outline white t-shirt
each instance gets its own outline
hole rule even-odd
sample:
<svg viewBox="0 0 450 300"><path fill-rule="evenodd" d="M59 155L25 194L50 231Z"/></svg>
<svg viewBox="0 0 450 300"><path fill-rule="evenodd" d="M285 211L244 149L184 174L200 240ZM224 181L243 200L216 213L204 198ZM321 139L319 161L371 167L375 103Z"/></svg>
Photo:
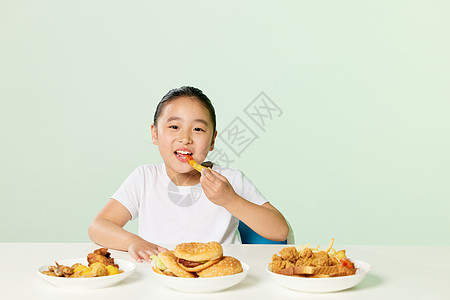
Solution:
<svg viewBox="0 0 450 300"><path fill-rule="evenodd" d="M241 243L238 231L239 220L230 214L226 209L211 202L202 191L201 184L190 186L177 186L170 179L166 172L165 165L141 165L133 171L115 193L111 197L125 206L129 211L133 219L138 218L138 235L148 241L158 244L176 244L184 242L203 242L216 241L223 244ZM237 194L247 200L256 204L261 205L267 201L248 178L239 170L213 165L213 169L227 178Z"/></svg>

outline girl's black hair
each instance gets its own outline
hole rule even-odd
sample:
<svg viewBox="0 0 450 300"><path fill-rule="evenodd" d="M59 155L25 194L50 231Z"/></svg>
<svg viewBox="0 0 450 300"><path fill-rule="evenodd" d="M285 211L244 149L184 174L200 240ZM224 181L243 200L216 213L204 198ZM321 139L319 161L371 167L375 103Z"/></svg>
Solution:
<svg viewBox="0 0 450 300"><path fill-rule="evenodd" d="M165 105L174 100L180 97L190 97L194 98L200 102L208 111L212 120L213 124L213 132L217 131L216 130L216 119L215 110L209 98L199 89L194 87L188 86L181 86L183 87L173 89L168 92L161 100L157 106L154 116L154 126L157 127L157 121Z"/></svg>

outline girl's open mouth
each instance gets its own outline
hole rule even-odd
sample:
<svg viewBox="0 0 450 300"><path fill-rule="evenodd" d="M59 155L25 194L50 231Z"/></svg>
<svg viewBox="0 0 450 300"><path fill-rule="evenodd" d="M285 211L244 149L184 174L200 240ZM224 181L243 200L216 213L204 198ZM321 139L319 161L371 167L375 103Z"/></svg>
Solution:
<svg viewBox="0 0 450 300"><path fill-rule="evenodd" d="M193 153L188 151L181 150L177 150L173 153L176 155L177 159L183 162L187 162L186 155L191 155L191 157Z"/></svg>

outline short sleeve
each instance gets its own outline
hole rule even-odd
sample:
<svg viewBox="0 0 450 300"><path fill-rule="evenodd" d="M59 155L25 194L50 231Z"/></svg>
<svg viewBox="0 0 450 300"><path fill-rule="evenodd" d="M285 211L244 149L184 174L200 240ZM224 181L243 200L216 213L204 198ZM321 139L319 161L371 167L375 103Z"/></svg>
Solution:
<svg viewBox="0 0 450 300"><path fill-rule="evenodd" d="M245 174L238 170L237 169L237 173L235 177L233 187L235 188L235 192L245 199L249 201L258 205L261 205L268 202L265 198L261 193Z"/></svg>
<svg viewBox="0 0 450 300"><path fill-rule="evenodd" d="M144 181L144 177L142 168L138 167L131 173L121 185L118 190L110 197L118 201L127 208L131 215L134 220L138 215L140 203L140 199L142 199L142 193Z"/></svg>

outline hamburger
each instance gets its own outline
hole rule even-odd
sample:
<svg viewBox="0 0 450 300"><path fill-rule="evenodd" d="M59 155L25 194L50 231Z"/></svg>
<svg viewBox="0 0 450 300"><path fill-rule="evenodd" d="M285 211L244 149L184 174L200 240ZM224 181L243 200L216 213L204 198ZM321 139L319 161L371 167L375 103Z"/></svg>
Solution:
<svg viewBox="0 0 450 300"><path fill-rule="evenodd" d="M192 242L190 243L184 243L177 245L173 251L169 251L161 252L157 255L152 255L152 268L155 273L163 275L188 278L205 277L214 277L225 276L239 273L243 271L242 265L238 259L228 256L223 256L223 248L219 243L215 242L203 243Z"/></svg>
<svg viewBox="0 0 450 300"><path fill-rule="evenodd" d="M186 271L191 272L199 272L221 261L223 256L223 249L220 243L214 242L202 243L194 242L189 243L182 243L176 246L173 252L177 259L176 261L180 267Z"/></svg>
<svg viewBox="0 0 450 300"><path fill-rule="evenodd" d="M159 274L178 277L193 278L199 277L195 273L189 272L180 267L181 266L177 263L177 259L175 255L170 251L159 252L158 256L151 256L153 262L154 262L152 267L155 272Z"/></svg>
<svg viewBox="0 0 450 300"><path fill-rule="evenodd" d="M227 256L226 256L217 263L197 273L198 277L215 277L231 275L243 272L243 269L241 264L239 260L233 257Z"/></svg>

